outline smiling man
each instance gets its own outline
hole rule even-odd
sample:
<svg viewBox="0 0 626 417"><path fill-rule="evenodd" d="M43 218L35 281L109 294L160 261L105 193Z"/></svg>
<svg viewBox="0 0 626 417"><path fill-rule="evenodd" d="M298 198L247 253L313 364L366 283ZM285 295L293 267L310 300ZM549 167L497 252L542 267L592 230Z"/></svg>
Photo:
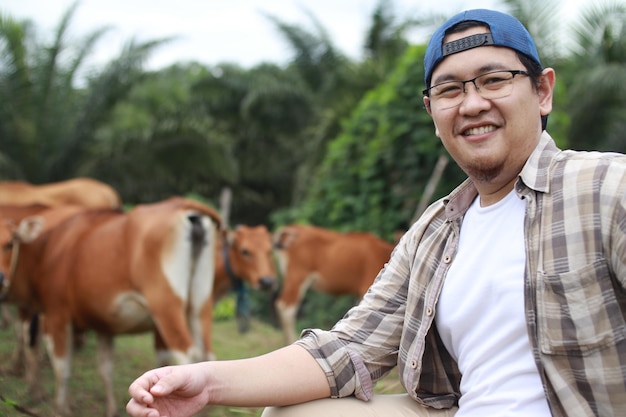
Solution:
<svg viewBox="0 0 626 417"><path fill-rule="evenodd" d="M542 66L533 39L521 23L510 15L488 10L470 10L452 17L433 34L426 51L424 103L443 145L469 177L446 197L432 204L400 241L360 304L352 309L331 330L307 329L294 344L260 357L235 361L213 362L152 370L137 379L129 388L131 398L126 410L135 417L188 416L209 404L268 406L263 417L369 416L374 417L527 417L626 416L626 156L613 153L561 151L545 130L552 103L556 72ZM373 395L373 385L396 365L407 395Z"/></svg>

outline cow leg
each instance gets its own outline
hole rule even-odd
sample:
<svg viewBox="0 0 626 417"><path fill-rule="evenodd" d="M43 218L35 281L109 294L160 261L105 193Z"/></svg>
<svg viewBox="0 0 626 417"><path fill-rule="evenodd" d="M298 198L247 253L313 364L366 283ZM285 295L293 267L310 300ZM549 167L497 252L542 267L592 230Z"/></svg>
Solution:
<svg viewBox="0 0 626 417"><path fill-rule="evenodd" d="M34 402L39 402L45 398L45 394L43 388L40 383L39 373L41 357L40 359L39 345L40 327L39 316L30 314L22 309L18 309L18 317L14 320L14 324L16 336L16 345L11 357L12 366L11 373L17 376L23 376L24 374L28 389L28 397Z"/></svg>
<svg viewBox="0 0 626 417"><path fill-rule="evenodd" d="M285 344L289 344L295 341L298 337L296 333L296 323L297 315L301 302L309 288L317 276L315 273L308 273L290 268L287 268L284 277L283 288L278 299L275 301L275 308L279 316L285 339Z"/></svg>
<svg viewBox="0 0 626 417"><path fill-rule="evenodd" d="M21 309L18 309L18 317L11 320L14 329L16 344L11 355L11 366L9 370L9 374L16 376L23 376L25 371L25 355L26 343L29 339L28 335L29 321L29 315Z"/></svg>
<svg viewBox="0 0 626 417"><path fill-rule="evenodd" d="M106 399L106 417L113 417L117 415L117 411L115 398L113 390L113 362L112 358L113 350L113 337L110 335L102 334L98 333L97 338L98 341L97 350L98 370L105 389Z"/></svg>
<svg viewBox="0 0 626 417"><path fill-rule="evenodd" d="M156 355L156 361L157 367L161 367L176 364L174 357L171 352L167 347L164 340L159 331L155 329L154 332L154 344Z"/></svg>
<svg viewBox="0 0 626 417"><path fill-rule="evenodd" d="M72 347L73 347L71 322L57 318L45 317L45 336L46 346L52 365L55 377L55 404L58 413L64 416L71 416L71 409L68 402L68 385L71 374L71 369Z"/></svg>
<svg viewBox="0 0 626 417"><path fill-rule="evenodd" d="M28 390L28 394L30 399L35 402L39 402L45 398L45 393L40 383L39 374L40 365L39 344L39 321L37 315L29 320L20 320L21 328L20 345L21 354L25 368L25 374Z"/></svg>
<svg viewBox="0 0 626 417"><path fill-rule="evenodd" d="M11 364L10 373L15 376L20 376L24 375L26 363L25 362L25 334L28 334L28 322L23 320L21 316L13 322L16 344L11 355ZM26 332L24 329L26 326Z"/></svg>
<svg viewBox="0 0 626 417"><path fill-rule="evenodd" d="M156 353L156 361L157 367L160 367L170 365L187 364L198 360L192 360L192 358L199 358L199 350L198 352L193 344L186 353L180 350L176 350L169 347L161 333L155 329L154 332L154 345ZM178 338L182 340L182 337Z"/></svg>
<svg viewBox="0 0 626 417"><path fill-rule="evenodd" d="M212 361L213 360L217 360L217 357L213 351L212 344L212 334L213 312L214 301L211 297L211 300L206 303L202 311L201 316L203 332L203 338L206 355L204 359Z"/></svg>
<svg viewBox="0 0 626 417"><path fill-rule="evenodd" d="M14 321L13 315L12 315L8 305L4 303L3 302L0 306L1 312L0 317L0 327L2 328L6 328L10 326Z"/></svg>
<svg viewBox="0 0 626 417"><path fill-rule="evenodd" d="M298 308L298 304L294 304L290 305L286 304L283 300L278 299L275 306L280 320L284 335L285 344L289 344L293 342L298 338L296 334L296 319Z"/></svg>

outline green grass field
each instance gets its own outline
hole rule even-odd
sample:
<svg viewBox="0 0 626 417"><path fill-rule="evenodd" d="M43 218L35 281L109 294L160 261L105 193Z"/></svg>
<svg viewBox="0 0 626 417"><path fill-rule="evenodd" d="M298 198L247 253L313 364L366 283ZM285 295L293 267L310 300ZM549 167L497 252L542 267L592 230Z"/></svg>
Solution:
<svg viewBox="0 0 626 417"><path fill-rule="evenodd" d="M95 335L89 334L83 348L74 354L71 383L69 387L71 402L75 417L104 417L104 394L101 381L96 369L96 344ZM235 320L215 321L214 328L214 348L219 360L242 358L262 354L282 346L282 334L278 329L259 321L252 321L249 333L239 335ZM51 368L46 356L42 355L42 370L40 378L47 396L45 401L34 404L26 397L26 387L24 378L10 375L7 371L11 366L11 353L15 345L15 337L12 328L0 329L0 396L16 403L41 417L53 417L52 401L54 390L54 382ZM127 415L124 410L128 398L127 387L136 377L145 371L154 367L155 359L151 335L118 336L115 342L114 382L117 401L121 416ZM213 406L198 414L198 417L233 417L260 416L262 409ZM397 374L393 372L378 384L375 390L379 393L391 393L402 392L402 388L397 379ZM0 401L0 417L21 417L27 415L16 410L5 402Z"/></svg>

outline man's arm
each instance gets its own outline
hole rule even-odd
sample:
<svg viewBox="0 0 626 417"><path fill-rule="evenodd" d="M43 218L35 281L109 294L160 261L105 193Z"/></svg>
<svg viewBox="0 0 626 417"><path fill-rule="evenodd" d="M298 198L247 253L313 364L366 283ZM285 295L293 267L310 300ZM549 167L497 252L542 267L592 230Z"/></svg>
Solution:
<svg viewBox="0 0 626 417"><path fill-rule="evenodd" d="M133 417L152 417L169 416L186 417L191 416L208 405L222 405L252 407L277 406L299 403L330 396L330 389L325 374L311 355L303 347L291 345L258 357L227 361L212 361L154 369L145 373L132 383L129 388L131 399L127 406L127 412Z"/></svg>

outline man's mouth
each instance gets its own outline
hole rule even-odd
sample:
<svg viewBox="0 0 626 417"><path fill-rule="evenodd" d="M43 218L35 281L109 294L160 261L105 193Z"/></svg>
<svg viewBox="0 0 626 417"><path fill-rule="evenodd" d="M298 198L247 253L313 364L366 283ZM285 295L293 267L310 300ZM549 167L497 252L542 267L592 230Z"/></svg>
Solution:
<svg viewBox="0 0 626 417"><path fill-rule="evenodd" d="M484 126L467 129L467 130L463 132L463 135L466 136L479 135L491 132L495 130L497 126L491 125L487 125L489 126Z"/></svg>

